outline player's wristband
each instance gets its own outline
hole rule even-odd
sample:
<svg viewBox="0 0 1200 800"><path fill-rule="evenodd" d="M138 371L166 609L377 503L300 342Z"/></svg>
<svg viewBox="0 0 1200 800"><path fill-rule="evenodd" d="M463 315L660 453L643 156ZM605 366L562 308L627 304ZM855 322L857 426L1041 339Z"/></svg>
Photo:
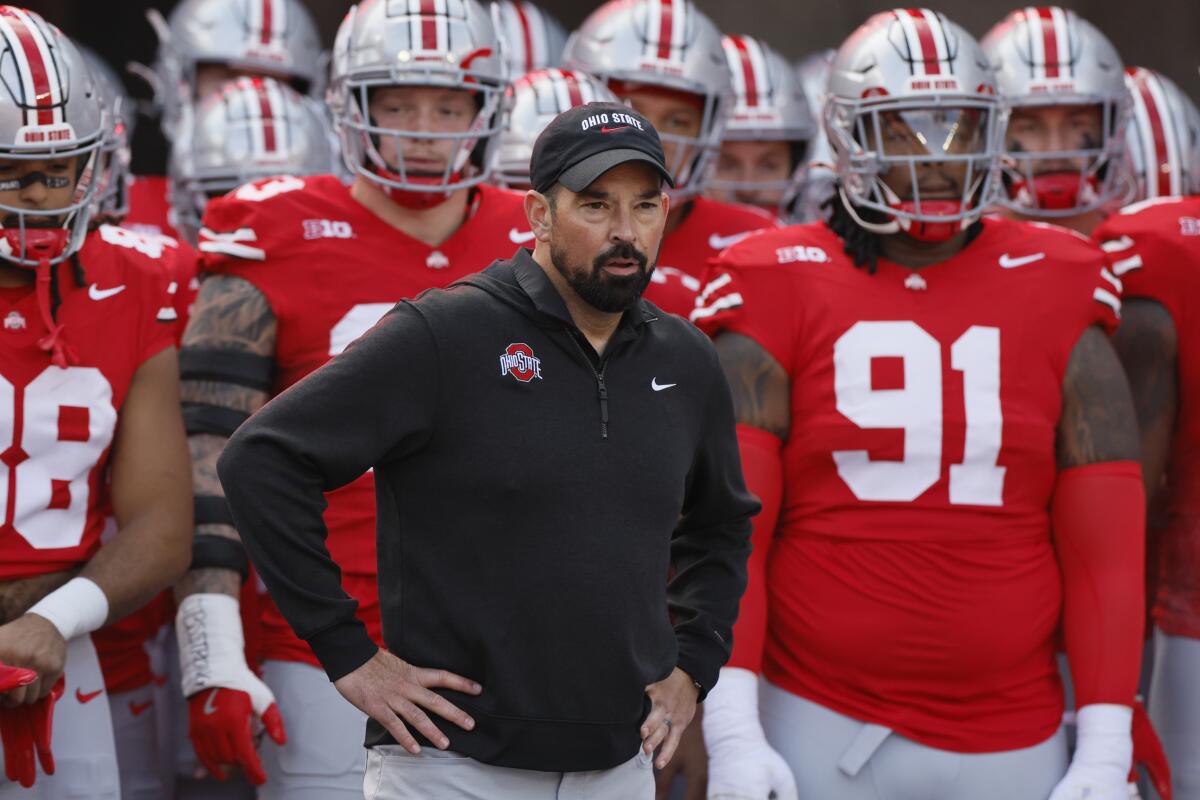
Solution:
<svg viewBox="0 0 1200 800"><path fill-rule="evenodd" d="M108 599L101 588L93 581L84 577L75 577L40 600L27 613L36 614L48 620L67 641L99 629L105 624L109 611Z"/></svg>
<svg viewBox="0 0 1200 800"><path fill-rule="evenodd" d="M183 695L189 697L197 692L216 686L231 688L237 687L248 671L244 651L244 642L238 600L228 595L212 593L201 593L188 596L180 603L176 617L176 632L178 641Z"/></svg>
<svg viewBox="0 0 1200 800"><path fill-rule="evenodd" d="M1128 772L1132 766L1133 754L1132 726L1133 710L1130 706L1111 704L1090 704L1079 708L1076 715L1076 748L1072 763L1113 767L1121 776Z"/></svg>

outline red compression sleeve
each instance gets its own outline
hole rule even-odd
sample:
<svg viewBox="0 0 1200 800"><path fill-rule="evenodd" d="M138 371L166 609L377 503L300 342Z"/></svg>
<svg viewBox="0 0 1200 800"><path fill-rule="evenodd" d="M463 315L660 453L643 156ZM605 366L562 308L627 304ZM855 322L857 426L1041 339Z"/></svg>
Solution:
<svg viewBox="0 0 1200 800"><path fill-rule="evenodd" d="M1060 471L1051 510L1056 550L1064 584L1063 633L1075 688L1077 708L1097 702L1133 706L1139 674L1144 616L1145 494L1138 462L1124 461L1093 464Z"/></svg>
<svg viewBox="0 0 1200 800"><path fill-rule="evenodd" d="M782 443L779 438L759 428L739 424L736 429L744 477L748 490L760 500L763 508L753 521L751 553L749 557L747 587L740 601L738 618L735 624L733 652L727 665L760 673L767 625L767 591L765 579L767 559L774 535L782 500L783 481L781 451Z"/></svg>

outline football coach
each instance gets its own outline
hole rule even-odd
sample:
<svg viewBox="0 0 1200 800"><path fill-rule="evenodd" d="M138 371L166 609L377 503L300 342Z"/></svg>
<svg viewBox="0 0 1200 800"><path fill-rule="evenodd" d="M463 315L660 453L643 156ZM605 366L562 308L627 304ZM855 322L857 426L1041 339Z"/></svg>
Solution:
<svg viewBox="0 0 1200 800"><path fill-rule="evenodd" d="M368 715L365 793L371 800L458 799L654 798L652 761L664 767L731 650L732 628L745 582L751 519L759 505L743 486L729 392L712 345L696 328L642 300L664 233L670 180L658 134L646 119L624 105L590 104L557 116L535 143L525 206L536 244L458 283L402 302L348 350L266 405L231 438L218 467L231 512L259 574L296 633L307 641L341 694ZM325 545L324 496L374 468L379 586L386 651L372 643Z"/></svg>

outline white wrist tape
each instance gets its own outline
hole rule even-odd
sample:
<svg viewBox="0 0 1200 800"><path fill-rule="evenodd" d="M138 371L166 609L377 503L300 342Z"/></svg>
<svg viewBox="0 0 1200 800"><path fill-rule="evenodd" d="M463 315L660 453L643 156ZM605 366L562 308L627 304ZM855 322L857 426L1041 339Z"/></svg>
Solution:
<svg viewBox="0 0 1200 800"><path fill-rule="evenodd" d="M243 632L238 600L228 595L203 593L189 596L180 603L176 618L176 629L181 667L181 684L184 697L190 697L198 692L215 687L245 692L249 695L254 712L261 715L275 701L272 693L248 666L245 658Z"/></svg>
<svg viewBox="0 0 1200 800"><path fill-rule="evenodd" d="M758 714L759 704L759 679L755 673L741 668L725 667L720 670L719 679L706 698L704 704L703 724L706 740L713 740L718 743L728 739L738 739L765 740Z"/></svg>
<svg viewBox="0 0 1200 800"><path fill-rule="evenodd" d="M1072 764L1107 766L1120 770L1123 774L1128 772L1132 766L1133 748L1131 728L1132 724L1133 709L1128 706L1109 704L1089 704L1078 709L1076 717L1077 732L1075 753L1072 760Z"/></svg>
<svg viewBox="0 0 1200 800"><path fill-rule="evenodd" d="M109 602L102 589L92 580L82 577L75 577L37 602L27 613L37 614L48 620L67 641L90 633L104 626L109 613Z"/></svg>

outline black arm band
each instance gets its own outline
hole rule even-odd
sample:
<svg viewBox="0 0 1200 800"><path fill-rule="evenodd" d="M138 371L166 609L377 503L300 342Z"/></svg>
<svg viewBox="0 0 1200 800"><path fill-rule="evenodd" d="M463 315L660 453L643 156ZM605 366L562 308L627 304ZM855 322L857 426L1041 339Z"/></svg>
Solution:
<svg viewBox="0 0 1200 800"><path fill-rule="evenodd" d="M249 418L249 414L231 409L207 404L184 402L182 408L182 413L187 435L202 434L213 434L227 437L231 436L244 421Z"/></svg>
<svg viewBox="0 0 1200 800"><path fill-rule="evenodd" d="M236 385L269 393L273 387L274 360L269 357L239 351L183 347L179 354L181 380L210 381Z"/></svg>
<svg viewBox="0 0 1200 800"><path fill-rule="evenodd" d="M215 524L234 526L232 515L224 497L196 495L194 499L194 525Z"/></svg>
<svg viewBox="0 0 1200 800"><path fill-rule="evenodd" d="M240 574L243 581L247 578L249 570L249 562L242 544L237 540L210 534L197 534L193 540L191 569L220 568L232 570Z"/></svg>

